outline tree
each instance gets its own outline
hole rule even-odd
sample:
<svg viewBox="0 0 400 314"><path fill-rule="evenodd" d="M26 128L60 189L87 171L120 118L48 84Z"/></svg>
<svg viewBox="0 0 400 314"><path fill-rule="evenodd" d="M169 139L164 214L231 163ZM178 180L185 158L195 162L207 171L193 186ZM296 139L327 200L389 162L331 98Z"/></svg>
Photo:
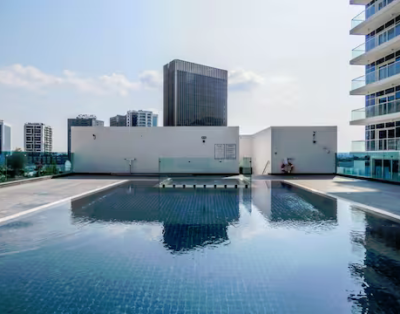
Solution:
<svg viewBox="0 0 400 314"><path fill-rule="evenodd" d="M17 148L13 153L13 154L7 157L7 166L13 170L9 173L15 177L21 173L25 167L26 163L27 162L25 153L20 149Z"/></svg>

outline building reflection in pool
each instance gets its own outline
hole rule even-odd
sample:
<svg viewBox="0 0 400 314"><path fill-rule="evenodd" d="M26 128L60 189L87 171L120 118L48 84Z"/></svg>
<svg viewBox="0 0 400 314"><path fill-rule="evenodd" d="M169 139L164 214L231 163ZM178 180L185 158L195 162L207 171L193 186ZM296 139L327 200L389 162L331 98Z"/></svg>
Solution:
<svg viewBox="0 0 400 314"><path fill-rule="evenodd" d="M307 227L318 226L319 230L323 224L324 229L331 229L337 226L338 221L337 216L337 200L324 197L290 185L279 181L259 181L254 183L252 191L252 199L253 203L267 220L271 226L302 227Z"/></svg>
<svg viewBox="0 0 400 314"><path fill-rule="evenodd" d="M132 223L161 223L163 227L163 246L172 253L183 252L210 245L219 245L228 241L227 227L239 222L239 204L245 203L247 209L251 205L251 189L244 190L234 189L219 190L207 189L160 189L149 186L127 184L118 188L72 201L72 214L73 222L79 223L83 220L93 223L99 222Z"/></svg>
<svg viewBox="0 0 400 314"><path fill-rule="evenodd" d="M349 296L349 300L352 301L357 309L361 309L360 313L400 313L400 224L390 220L367 214L360 210L353 209L353 216L356 220L361 221L361 229L352 233L351 238L353 250L363 249L363 257L359 262L349 264L349 268L352 275L356 280L362 282L363 289L357 293L353 293Z"/></svg>

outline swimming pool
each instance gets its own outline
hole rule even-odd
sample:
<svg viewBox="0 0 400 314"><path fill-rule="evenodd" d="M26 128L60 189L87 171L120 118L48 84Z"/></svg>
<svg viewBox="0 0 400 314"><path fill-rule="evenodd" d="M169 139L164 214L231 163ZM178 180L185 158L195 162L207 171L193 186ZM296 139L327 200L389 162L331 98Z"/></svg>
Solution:
<svg viewBox="0 0 400 314"><path fill-rule="evenodd" d="M154 187L154 182L132 182L24 217L0 226L0 313L272 313L400 313L400 227L398 223L377 217L352 207L348 203L322 197L280 182L256 181L251 189L160 189Z"/></svg>

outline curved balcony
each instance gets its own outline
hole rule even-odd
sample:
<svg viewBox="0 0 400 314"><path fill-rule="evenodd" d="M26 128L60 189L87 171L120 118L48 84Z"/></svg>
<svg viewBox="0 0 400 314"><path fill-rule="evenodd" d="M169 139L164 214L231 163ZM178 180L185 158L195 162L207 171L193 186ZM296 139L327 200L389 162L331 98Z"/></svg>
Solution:
<svg viewBox="0 0 400 314"><path fill-rule="evenodd" d="M351 29L350 34L355 35L366 35L368 34L390 20L397 15L400 14L400 0L394 0L385 6L382 5L382 3L376 4L376 3L370 6L365 10L352 19L351 25Z"/></svg>
<svg viewBox="0 0 400 314"><path fill-rule="evenodd" d="M383 35L374 36L370 38L365 42L352 50L352 59L350 62L351 65L366 65L376 61L377 60L390 54L394 51L400 50L400 23Z"/></svg>
<svg viewBox="0 0 400 314"><path fill-rule="evenodd" d="M352 111L350 125L363 125L376 124L388 121L400 120L400 100L396 100L384 103L373 106L365 107L358 109Z"/></svg>
<svg viewBox="0 0 400 314"><path fill-rule="evenodd" d="M353 141L352 144L352 152L378 151L391 151L400 150L400 138L392 138L388 139L379 139L367 140Z"/></svg>
<svg viewBox="0 0 400 314"><path fill-rule="evenodd" d="M372 71L363 76L357 78L352 81L352 88L350 94L353 95L365 95L396 86L400 84L400 61L397 61L379 68L380 69Z"/></svg>

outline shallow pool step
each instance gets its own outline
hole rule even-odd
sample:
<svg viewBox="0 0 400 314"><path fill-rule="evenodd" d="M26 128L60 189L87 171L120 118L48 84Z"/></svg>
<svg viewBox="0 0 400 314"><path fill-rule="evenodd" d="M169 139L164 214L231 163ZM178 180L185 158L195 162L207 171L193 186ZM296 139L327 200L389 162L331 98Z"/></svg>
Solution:
<svg viewBox="0 0 400 314"><path fill-rule="evenodd" d="M232 189L243 188L247 188L250 186L246 185L179 185L171 184L173 185L167 184L168 185L163 184L159 186L161 187L159 188L170 188L189 189Z"/></svg>

